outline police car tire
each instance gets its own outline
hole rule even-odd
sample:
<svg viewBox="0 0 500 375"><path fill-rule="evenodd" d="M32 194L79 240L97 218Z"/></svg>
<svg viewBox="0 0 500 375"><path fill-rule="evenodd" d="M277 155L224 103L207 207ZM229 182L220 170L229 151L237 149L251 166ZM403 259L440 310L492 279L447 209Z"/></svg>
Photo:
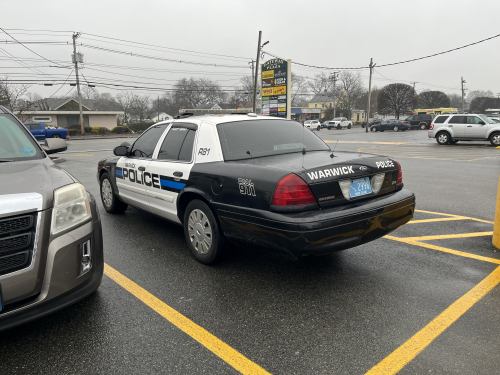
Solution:
<svg viewBox="0 0 500 375"><path fill-rule="evenodd" d="M110 177L108 173L104 173L101 177L100 184L100 190L101 200L104 207L107 212L113 214L122 213L128 208L128 204L125 203L118 198L115 193ZM111 202L109 206L105 203L105 199L103 195L103 185L105 179L108 183L111 190L111 194L110 196Z"/></svg>
<svg viewBox="0 0 500 375"><path fill-rule="evenodd" d="M225 238L221 231L218 223L210 207L204 201L195 199L188 203L184 213L184 232L187 245L193 257L198 261L204 264L211 264L219 260L223 253L225 244ZM195 228L191 228L190 217L192 213L194 217L199 217L200 213L203 215L200 220L202 224L206 218L211 233L210 237L211 241L210 247L206 253L202 252L205 245L197 243L200 249L196 249L194 242L191 237L190 230L192 234ZM206 224L204 229L207 227Z"/></svg>

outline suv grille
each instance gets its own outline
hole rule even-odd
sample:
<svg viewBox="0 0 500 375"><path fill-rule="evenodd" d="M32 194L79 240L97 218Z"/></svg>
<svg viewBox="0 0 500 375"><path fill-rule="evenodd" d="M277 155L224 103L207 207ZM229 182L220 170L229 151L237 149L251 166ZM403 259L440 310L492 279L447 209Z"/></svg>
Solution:
<svg viewBox="0 0 500 375"><path fill-rule="evenodd" d="M36 214L26 215L8 218L0 220L0 275L6 274L29 266L31 262L34 238L36 228L35 224Z"/></svg>

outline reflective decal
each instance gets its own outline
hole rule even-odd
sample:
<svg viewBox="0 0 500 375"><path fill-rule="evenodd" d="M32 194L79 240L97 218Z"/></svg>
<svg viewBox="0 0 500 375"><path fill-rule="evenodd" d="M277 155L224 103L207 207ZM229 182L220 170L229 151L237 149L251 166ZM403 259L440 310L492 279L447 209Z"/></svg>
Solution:
<svg viewBox="0 0 500 375"><path fill-rule="evenodd" d="M310 180L322 179L322 178L338 176L344 175L353 174L355 173L352 166L346 166L342 167L326 169L314 172L308 172L307 174Z"/></svg>
<svg viewBox="0 0 500 375"><path fill-rule="evenodd" d="M388 160L386 161L376 162L376 165L378 169L383 168L395 167L394 162L392 160Z"/></svg>
<svg viewBox="0 0 500 375"><path fill-rule="evenodd" d="M238 178L239 190L242 195L256 196L254 184L252 183L251 179Z"/></svg>

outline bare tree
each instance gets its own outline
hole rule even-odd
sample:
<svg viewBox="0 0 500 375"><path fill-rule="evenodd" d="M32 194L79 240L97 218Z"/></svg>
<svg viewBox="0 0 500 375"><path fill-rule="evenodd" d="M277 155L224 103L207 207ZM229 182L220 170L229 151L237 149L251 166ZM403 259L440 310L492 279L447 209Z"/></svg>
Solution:
<svg viewBox="0 0 500 375"><path fill-rule="evenodd" d="M449 94L448 97L450 101L450 107L453 108L461 108L462 102L462 100L461 95L455 94Z"/></svg>
<svg viewBox="0 0 500 375"><path fill-rule="evenodd" d="M176 83L174 87L173 100L180 106L186 108L195 108L201 104L216 103L224 102L226 99L226 94L215 81L204 78L191 78L189 79L183 78Z"/></svg>
<svg viewBox="0 0 500 375"><path fill-rule="evenodd" d="M309 86L305 78L301 76L297 75L292 72L291 75L291 91L287 94L291 96L291 106L307 106L307 95L303 95L308 93Z"/></svg>
<svg viewBox="0 0 500 375"><path fill-rule="evenodd" d="M130 120L130 116L132 111L135 99L137 95L131 92L126 91L117 95L116 100L117 103L120 108L124 113L124 122L126 123Z"/></svg>
<svg viewBox="0 0 500 375"><path fill-rule="evenodd" d="M27 92L30 86L25 84L15 84L10 81L8 77L3 78L5 79L0 79L0 104L5 105L9 110L14 111L16 106L18 102Z"/></svg>
<svg viewBox="0 0 500 375"><path fill-rule="evenodd" d="M94 98L94 102L93 109L96 110L100 110L104 111L109 110L114 110L120 107L113 95L109 93L97 93L97 94Z"/></svg>
<svg viewBox="0 0 500 375"><path fill-rule="evenodd" d="M372 115L378 112L378 96L380 92L380 90L378 87L374 86L371 91L370 108L370 114ZM365 89L362 94L358 100L357 104L357 108L360 109L366 110L368 106L368 90Z"/></svg>
<svg viewBox="0 0 500 375"><path fill-rule="evenodd" d="M475 91L471 91L467 94L466 98L468 102L472 102L473 99L477 97L494 97L494 93L492 91L488 90L489 91L479 90L473 90Z"/></svg>
<svg viewBox="0 0 500 375"><path fill-rule="evenodd" d="M324 92L331 92L331 90L333 83L331 76L328 75L323 72L322 73L315 75L313 79L308 84L310 90L315 94L321 93Z"/></svg>
<svg viewBox="0 0 500 375"><path fill-rule="evenodd" d="M418 106L421 108L446 108L450 107L450 100L448 96L444 92L440 91L422 91L418 96L418 102L419 102Z"/></svg>
<svg viewBox="0 0 500 375"><path fill-rule="evenodd" d="M498 98L486 97L478 97L480 96L473 98L470 103L469 108L469 112L474 113L483 113L488 109L495 109L500 108L500 99Z"/></svg>
<svg viewBox="0 0 500 375"><path fill-rule="evenodd" d="M145 95L143 96L136 96L133 102L132 107L133 112L139 117L140 122L142 122L146 118L150 111L151 107L151 99L149 96Z"/></svg>
<svg viewBox="0 0 500 375"><path fill-rule="evenodd" d="M378 107L379 113L389 115L394 115L398 120L401 115L408 113L417 107L417 96L412 86L395 82L394 84L390 84L382 88L378 96Z"/></svg>
<svg viewBox="0 0 500 375"><path fill-rule="evenodd" d="M338 87L339 92L334 94L334 98L338 97L337 102L338 113L340 112L343 117L352 118L352 110L356 109L356 106L363 94L364 90L359 73L355 74L348 71L344 71L340 73Z"/></svg>

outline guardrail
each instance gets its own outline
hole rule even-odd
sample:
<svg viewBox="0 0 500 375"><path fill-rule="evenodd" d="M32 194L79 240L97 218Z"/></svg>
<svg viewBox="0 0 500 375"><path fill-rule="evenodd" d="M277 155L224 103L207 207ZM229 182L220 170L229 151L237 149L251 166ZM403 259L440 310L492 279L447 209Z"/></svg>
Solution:
<svg viewBox="0 0 500 375"><path fill-rule="evenodd" d="M494 246L500 249L500 177L499 179L499 183L497 196L496 209L494 223L494 228L492 242L493 246Z"/></svg>

